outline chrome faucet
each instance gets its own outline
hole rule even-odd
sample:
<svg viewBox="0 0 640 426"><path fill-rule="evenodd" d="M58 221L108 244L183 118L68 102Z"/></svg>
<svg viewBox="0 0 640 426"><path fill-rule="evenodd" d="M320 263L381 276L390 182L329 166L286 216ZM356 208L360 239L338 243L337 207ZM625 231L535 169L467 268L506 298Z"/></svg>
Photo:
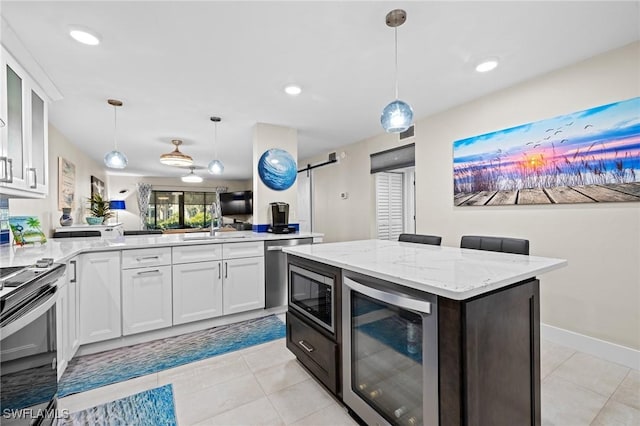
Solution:
<svg viewBox="0 0 640 426"><path fill-rule="evenodd" d="M210 236L215 236L216 231L220 229L221 221L221 213L219 209L219 204L215 202L214 201L211 205L211 219L210 232Z"/></svg>

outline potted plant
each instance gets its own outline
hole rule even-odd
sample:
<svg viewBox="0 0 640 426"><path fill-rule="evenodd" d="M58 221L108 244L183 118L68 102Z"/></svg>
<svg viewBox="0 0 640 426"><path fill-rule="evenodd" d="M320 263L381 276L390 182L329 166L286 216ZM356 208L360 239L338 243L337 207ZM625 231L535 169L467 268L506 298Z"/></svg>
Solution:
<svg viewBox="0 0 640 426"><path fill-rule="evenodd" d="M86 217L87 223L91 225L97 225L101 224L106 220L114 216L114 213L110 209L108 200L104 200L100 193L96 192L89 198L88 198L87 202L91 216Z"/></svg>

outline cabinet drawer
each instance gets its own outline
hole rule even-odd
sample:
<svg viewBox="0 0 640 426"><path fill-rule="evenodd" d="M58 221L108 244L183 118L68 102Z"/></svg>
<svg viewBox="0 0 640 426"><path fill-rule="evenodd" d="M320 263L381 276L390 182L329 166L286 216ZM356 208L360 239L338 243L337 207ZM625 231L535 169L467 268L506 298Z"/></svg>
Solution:
<svg viewBox="0 0 640 426"><path fill-rule="evenodd" d="M132 250L122 250L122 268L125 269L154 266L171 265L171 247L161 247L159 248L140 249Z"/></svg>
<svg viewBox="0 0 640 426"><path fill-rule="evenodd" d="M198 262L209 261L214 261L222 259L223 248L223 244L208 244L206 245L195 245L175 247L172 248L172 258L173 264L178 264Z"/></svg>
<svg viewBox="0 0 640 426"><path fill-rule="evenodd" d="M286 345L297 357L325 386L335 394L339 394L339 388L338 345L333 341L325 336L289 311L286 316L287 324L287 338Z"/></svg>
<svg viewBox="0 0 640 426"><path fill-rule="evenodd" d="M263 240L258 242L249 242L227 243L223 244L223 255L224 259L228 259L250 257L264 256L264 244Z"/></svg>

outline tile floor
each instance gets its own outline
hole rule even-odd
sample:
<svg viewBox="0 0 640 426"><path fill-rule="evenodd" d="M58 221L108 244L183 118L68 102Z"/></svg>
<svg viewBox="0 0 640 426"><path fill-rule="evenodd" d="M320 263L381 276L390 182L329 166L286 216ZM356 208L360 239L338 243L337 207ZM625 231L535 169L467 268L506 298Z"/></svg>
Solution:
<svg viewBox="0 0 640 426"><path fill-rule="evenodd" d="M339 402L335 400L314 381L286 348L284 338L275 341L116 384L63 398L59 402L60 406L73 412L169 383L173 384L178 422L180 426L193 425L356 425ZM555 344L543 341L541 357L542 397L542 424L546 426L615 425L640 425L640 372Z"/></svg>

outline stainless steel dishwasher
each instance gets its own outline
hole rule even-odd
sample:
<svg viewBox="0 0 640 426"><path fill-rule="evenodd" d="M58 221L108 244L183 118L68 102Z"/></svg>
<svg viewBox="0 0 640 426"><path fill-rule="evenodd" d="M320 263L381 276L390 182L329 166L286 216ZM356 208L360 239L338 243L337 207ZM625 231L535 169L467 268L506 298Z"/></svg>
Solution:
<svg viewBox="0 0 640 426"><path fill-rule="evenodd" d="M294 238L292 239L285 239L269 241L265 241L265 308L269 308L283 306L287 305L287 271L286 254L281 251L283 247L300 245L313 243L313 238Z"/></svg>

